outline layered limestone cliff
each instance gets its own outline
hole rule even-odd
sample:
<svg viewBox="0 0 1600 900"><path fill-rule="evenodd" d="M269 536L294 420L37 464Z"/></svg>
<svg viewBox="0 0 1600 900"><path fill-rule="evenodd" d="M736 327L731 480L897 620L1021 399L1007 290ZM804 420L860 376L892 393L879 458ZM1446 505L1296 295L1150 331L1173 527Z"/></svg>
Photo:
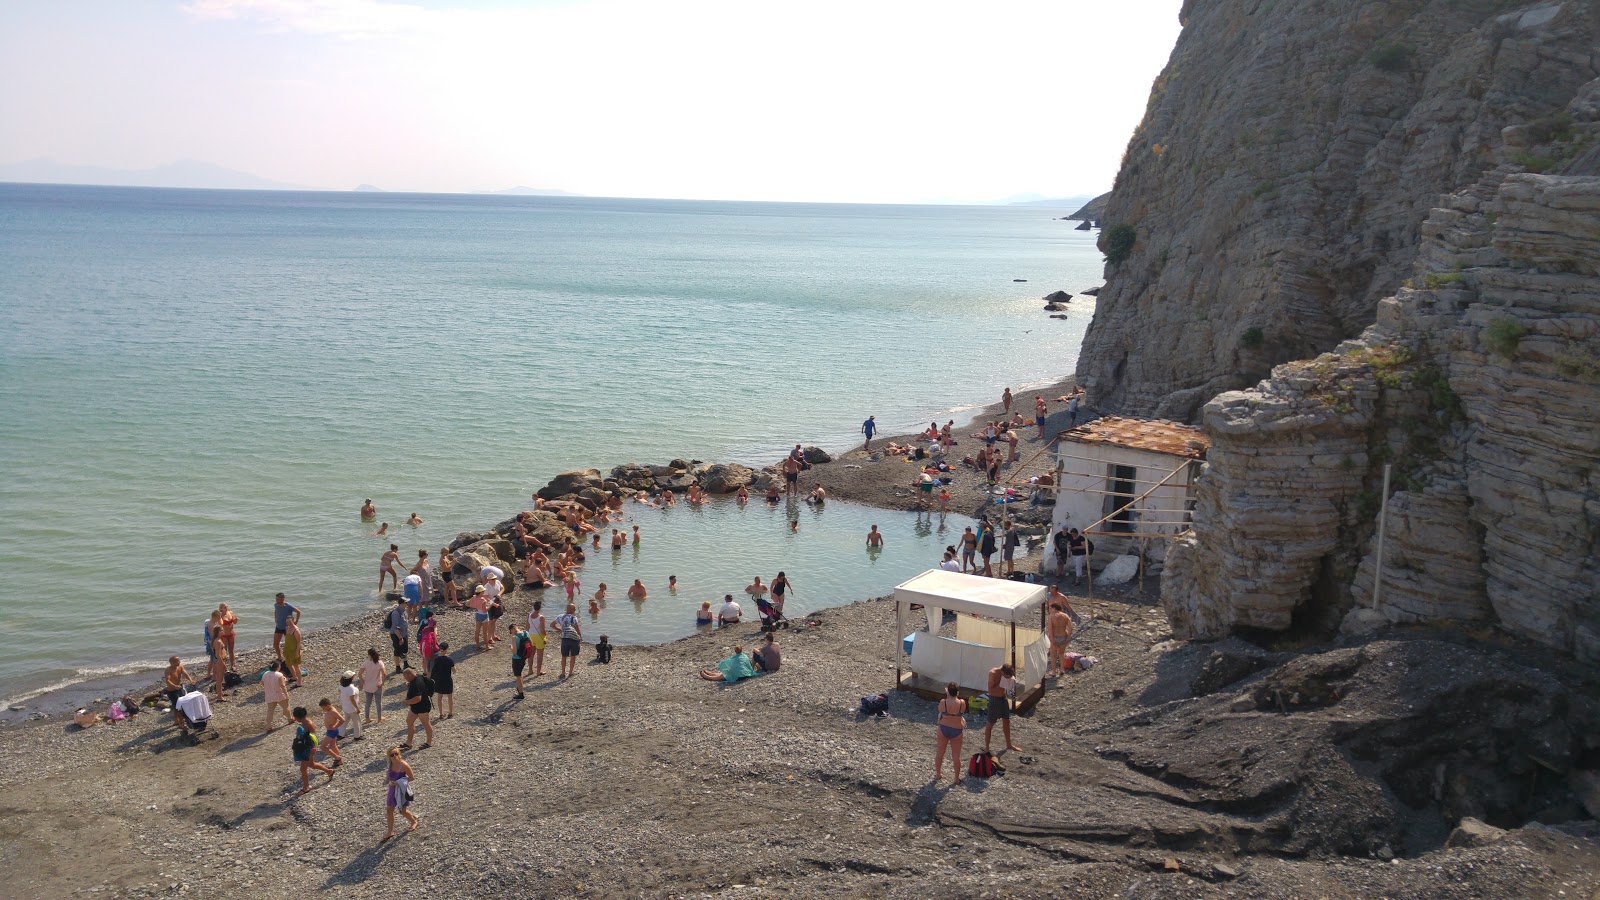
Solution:
<svg viewBox="0 0 1600 900"><path fill-rule="evenodd" d="M1208 471L1200 483L1194 530L1168 554L1162 594L1176 634L1215 638L1241 627L1326 629L1337 623L1483 623L1600 664L1600 177L1495 172L1428 215L1412 285L1380 303L1378 321L1361 336L1314 360L1284 364L1254 390L1225 393L1205 405L1202 418L1213 439ZM1588 150L1600 141L1600 80L1573 102L1564 131L1568 169L1600 172L1600 160ZM1385 463L1392 471L1381 577L1376 536Z"/></svg>
<svg viewBox="0 0 1600 900"><path fill-rule="evenodd" d="M1183 9L1184 31L1152 94L1144 120L1132 140L1105 214L1101 245L1112 258L1076 373L1099 408L1189 421L1217 393L1252 385L1277 364L1326 352L1374 322L1379 299L1395 293L1417 259L1422 224L1442 194L1466 189L1501 164L1553 171L1571 159L1551 157L1544 148L1582 86L1599 76L1600 5L1586 0L1188 0Z"/></svg>

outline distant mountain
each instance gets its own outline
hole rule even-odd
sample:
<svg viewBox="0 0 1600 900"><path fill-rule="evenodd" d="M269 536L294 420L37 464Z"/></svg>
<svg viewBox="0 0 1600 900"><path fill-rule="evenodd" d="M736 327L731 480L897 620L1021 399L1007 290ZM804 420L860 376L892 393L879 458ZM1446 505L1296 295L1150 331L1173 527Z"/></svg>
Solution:
<svg viewBox="0 0 1600 900"><path fill-rule="evenodd" d="M1098 221L1104 217L1105 208L1110 196L1110 191L1090 200L1066 218L1071 220L1090 221Z"/></svg>
<svg viewBox="0 0 1600 900"><path fill-rule="evenodd" d="M307 190L304 186L274 181L202 161L183 160L147 169L133 170L59 163L52 160L42 158L20 162L0 164L0 181L41 183L190 188L272 190Z"/></svg>
<svg viewBox="0 0 1600 900"><path fill-rule="evenodd" d="M537 188L520 185L504 189L492 191L484 191L479 193L485 193L503 195L530 196L554 196L571 197L584 196L561 190Z"/></svg>
<svg viewBox="0 0 1600 900"><path fill-rule="evenodd" d="M384 189L368 183L361 183L351 190L355 192L386 192Z"/></svg>
<svg viewBox="0 0 1600 900"><path fill-rule="evenodd" d="M1091 195L1079 195L1063 198L1048 198L1035 194L1024 194L1011 197L1001 202L1006 205L1072 209L1076 210L1095 198Z"/></svg>

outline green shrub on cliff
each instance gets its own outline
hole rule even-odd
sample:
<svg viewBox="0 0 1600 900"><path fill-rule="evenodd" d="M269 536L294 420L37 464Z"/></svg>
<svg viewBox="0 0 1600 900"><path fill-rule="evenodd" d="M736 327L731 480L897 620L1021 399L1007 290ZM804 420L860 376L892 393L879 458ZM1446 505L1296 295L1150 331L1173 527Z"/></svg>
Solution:
<svg viewBox="0 0 1600 900"><path fill-rule="evenodd" d="M1264 334L1262 329L1258 327L1250 327L1243 332L1240 337L1239 342L1241 346L1247 349L1255 349L1261 347L1264 342Z"/></svg>
<svg viewBox="0 0 1600 900"><path fill-rule="evenodd" d="M1490 320L1485 329L1485 343L1491 351L1509 360L1515 356L1521 339L1529 332L1526 326L1511 318L1501 317Z"/></svg>
<svg viewBox="0 0 1600 900"><path fill-rule="evenodd" d="M1128 258L1135 244L1137 237L1137 232L1135 226L1124 224L1119 224L1106 230L1102 238L1102 246L1105 262L1112 265L1119 265Z"/></svg>
<svg viewBox="0 0 1600 900"><path fill-rule="evenodd" d="M1409 67L1412 59L1415 55L1415 49L1409 46L1398 44L1383 44L1376 48L1371 55L1372 64L1377 68L1383 71L1393 73L1404 71Z"/></svg>

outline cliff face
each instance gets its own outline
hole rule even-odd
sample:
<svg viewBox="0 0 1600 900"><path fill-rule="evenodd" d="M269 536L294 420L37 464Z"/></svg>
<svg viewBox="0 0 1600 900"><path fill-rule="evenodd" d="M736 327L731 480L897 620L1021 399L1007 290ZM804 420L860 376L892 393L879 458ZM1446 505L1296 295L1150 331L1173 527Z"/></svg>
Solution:
<svg viewBox="0 0 1600 900"><path fill-rule="evenodd" d="M1317 355L1373 323L1378 300L1395 292L1417 258L1422 223L1441 194L1465 189L1502 163L1543 170L1567 161L1538 155L1560 113L1599 72L1600 10L1588 0L1190 0L1183 9L1184 31L1153 91L1143 122L1132 140L1105 214L1104 249L1131 232L1135 239L1126 257L1110 265L1077 368L1078 378L1100 408L1189 421L1216 394L1255 383L1279 363Z"/></svg>
<svg viewBox="0 0 1600 900"><path fill-rule="evenodd" d="M1428 217L1412 286L1381 302L1378 321L1359 338L1315 360L1285 364L1254 390L1225 393L1204 406L1204 421L1215 442L1199 491L1194 530L1169 553L1162 594L1170 619L1180 637L1216 637L1242 626L1282 629L1303 623L1316 629L1419 622L1488 624L1600 664L1600 177L1517 173L1450 197ZM1600 172L1600 161L1583 149L1600 142L1600 80L1572 105L1569 167ZM1379 569L1376 524L1382 501L1381 463L1393 466L1379 598L1373 595Z"/></svg>

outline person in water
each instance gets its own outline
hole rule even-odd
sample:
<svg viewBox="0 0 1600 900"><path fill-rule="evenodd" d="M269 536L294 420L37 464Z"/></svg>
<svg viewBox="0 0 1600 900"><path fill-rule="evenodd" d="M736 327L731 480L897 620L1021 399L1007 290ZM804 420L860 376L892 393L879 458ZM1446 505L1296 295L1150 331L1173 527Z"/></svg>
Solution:
<svg viewBox="0 0 1600 900"><path fill-rule="evenodd" d="M425 521L414 511L407 520L407 524L413 527L421 526Z"/></svg>
<svg viewBox="0 0 1600 900"><path fill-rule="evenodd" d="M868 549L882 549L884 543L882 534L876 524L870 526L869 534L866 537L866 545Z"/></svg>
<svg viewBox="0 0 1600 900"><path fill-rule="evenodd" d="M369 497L364 502L360 510L360 517L364 520L369 520L376 517L376 508L372 501Z"/></svg>

